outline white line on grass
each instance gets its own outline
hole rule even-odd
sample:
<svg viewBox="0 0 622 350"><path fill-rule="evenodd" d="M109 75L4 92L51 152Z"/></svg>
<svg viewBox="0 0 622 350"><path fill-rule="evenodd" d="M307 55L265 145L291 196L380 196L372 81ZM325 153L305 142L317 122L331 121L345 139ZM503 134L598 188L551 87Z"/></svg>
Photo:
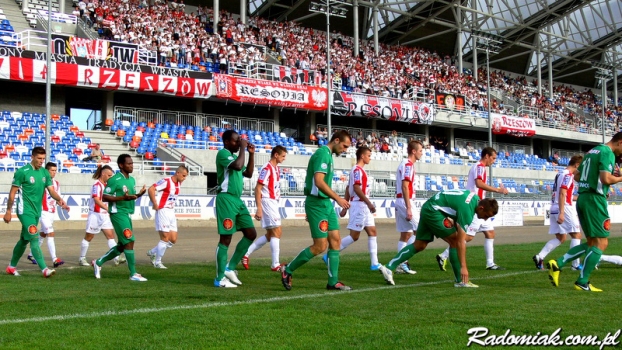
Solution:
<svg viewBox="0 0 622 350"><path fill-rule="evenodd" d="M450 282L449 280L439 280L441 281L425 282L402 285L374 287L358 289L346 292L328 292L258 299L252 299L243 301L221 302L215 302L193 305L184 305L156 308L143 308L128 310L114 310L98 312L38 317L0 320L0 325L37 322L60 321L75 319L90 318L96 318L104 316L115 316L152 313L170 311L199 309L219 307L278 302L302 299L311 299L321 297L347 295L353 293L360 293L383 290L408 288L442 284ZM474 278L471 280L487 280L541 272L536 270L501 274L479 278Z"/></svg>

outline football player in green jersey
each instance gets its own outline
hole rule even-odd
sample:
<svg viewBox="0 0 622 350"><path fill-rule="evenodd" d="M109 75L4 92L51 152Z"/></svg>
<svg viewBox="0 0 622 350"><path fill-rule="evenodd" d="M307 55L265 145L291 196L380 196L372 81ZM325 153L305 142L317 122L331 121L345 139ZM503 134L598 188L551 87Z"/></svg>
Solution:
<svg viewBox="0 0 622 350"><path fill-rule="evenodd" d="M20 239L15 246L10 264L6 270L9 275L20 276L16 269L17 264L30 242L32 253L42 271L44 277L52 276L56 271L46 267L38 241L38 235L39 231L37 227L41 215L43 198L47 189L51 197L56 200L58 205L65 207L66 204L54 189L50 173L43 166L45 160L46 152L43 147L34 147L31 154L31 162L20 168L15 172L7 204L7 209L3 219L8 224L12 218L12 209L16 195L18 193L17 206L17 216L22 225Z"/></svg>

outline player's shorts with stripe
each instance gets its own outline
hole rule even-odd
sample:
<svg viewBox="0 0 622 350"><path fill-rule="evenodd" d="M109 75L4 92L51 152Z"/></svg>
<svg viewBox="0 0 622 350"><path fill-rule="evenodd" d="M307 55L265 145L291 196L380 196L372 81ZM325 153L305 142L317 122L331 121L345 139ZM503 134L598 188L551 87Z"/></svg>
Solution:
<svg viewBox="0 0 622 350"><path fill-rule="evenodd" d="M130 214L124 213L117 213L115 214L110 214L110 220L112 224L118 239L118 244L125 245L136 240L133 234L133 226Z"/></svg>
<svg viewBox="0 0 622 350"><path fill-rule="evenodd" d="M101 213L89 211L88 218L87 216L86 232L90 234L98 234L101 230L108 229L113 229L113 226L110 220L110 215L107 213Z"/></svg>
<svg viewBox="0 0 622 350"><path fill-rule="evenodd" d="M412 219L407 221L406 217L406 213L405 198L397 198L395 203L396 223L396 228L398 232L410 232L417 231L419 222L419 214L416 209L415 204L415 200L413 199L410 200L411 205Z"/></svg>
<svg viewBox="0 0 622 350"><path fill-rule="evenodd" d="M262 213L261 224L263 229L272 229L281 226L281 216L279 212L279 201L271 198L261 198L262 209Z"/></svg>
<svg viewBox="0 0 622 350"><path fill-rule="evenodd" d="M442 212L434 209L430 203L426 202L422 207L420 217L419 225L417 231L416 239L421 241L432 242L435 237L440 238L446 237L456 232L455 226L448 224L450 223L443 214Z"/></svg>
<svg viewBox="0 0 622 350"><path fill-rule="evenodd" d="M361 201L352 201L349 210L349 220L347 228L351 230L358 231L362 231L366 227L375 227L375 222L374 217L370 210L365 202Z"/></svg>
<svg viewBox="0 0 622 350"><path fill-rule="evenodd" d="M550 221L549 234L564 234L580 232L580 226L577 211L574 206L566 205L564 208L564 222L561 224L557 223L559 213L552 210L550 216Z"/></svg>
<svg viewBox="0 0 622 350"><path fill-rule="evenodd" d="M584 192L579 195L577 202L577 210L581 226L586 237L599 238L605 238L609 237L610 229L610 219L607 207L608 205L605 197L596 193Z"/></svg>
<svg viewBox="0 0 622 350"><path fill-rule="evenodd" d="M307 196L305 202L305 211L307 215L307 218L311 232L312 238L327 238L329 231L339 230L339 224L335 210L331 199L323 199L313 196Z"/></svg>
<svg viewBox="0 0 622 350"><path fill-rule="evenodd" d="M177 232L177 222L175 214L174 209L168 208L162 208L157 211L155 217L155 225L156 231L167 232Z"/></svg>
<svg viewBox="0 0 622 350"><path fill-rule="evenodd" d="M55 232L54 231L53 224L55 216L55 214L47 211L42 211L39 221L41 227L39 231L46 234Z"/></svg>
<svg viewBox="0 0 622 350"><path fill-rule="evenodd" d="M218 230L218 234L225 235L230 235L242 229L255 227L247 207L239 197L224 192L218 194L216 198L216 211Z"/></svg>

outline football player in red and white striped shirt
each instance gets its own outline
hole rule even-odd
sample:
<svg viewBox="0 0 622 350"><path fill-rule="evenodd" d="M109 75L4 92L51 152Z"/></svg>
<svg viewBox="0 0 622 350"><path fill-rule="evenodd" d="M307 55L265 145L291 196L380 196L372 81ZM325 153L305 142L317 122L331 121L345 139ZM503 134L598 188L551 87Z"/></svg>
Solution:
<svg viewBox="0 0 622 350"><path fill-rule="evenodd" d="M177 169L174 175L168 178L165 178L152 185L148 190L148 194L151 201L156 212L155 225L161 239L156 246L147 252L147 256L149 256L154 267L162 269L166 269L161 260L166 250L173 247L177 240L177 223L174 210L176 201L180 193L180 186L187 177L189 172L187 166L181 165Z"/></svg>
<svg viewBox="0 0 622 350"><path fill-rule="evenodd" d="M95 234L102 232L106 238L109 248L114 248L117 244L115 240L115 234L108 211L108 204L103 201L104 190L108 181L115 173L110 166L105 165L98 167L92 178L98 180L92 185L91 196L89 203L89 211L87 219L85 236L81 244L81 250L78 264L81 266L91 266L86 257L89 246ZM114 258L115 265L119 265L120 262L126 262L119 257Z"/></svg>
<svg viewBox="0 0 622 350"><path fill-rule="evenodd" d="M498 187L493 187L487 184L487 168L493 165L497 158L497 151L491 147L484 147L481 152L480 161L472 166L469 172L466 189L476 194L482 199L484 199L487 191L503 194L508 194L508 189L502 186ZM485 236L484 248L486 259L486 270L504 270L506 269L494 263L494 242L495 234L493 222L493 218L489 218L485 221L476 217L466 232L466 242L470 242L474 237L477 232L483 232ZM439 267L442 271L446 271L445 265L449 254L449 247L444 252L436 256Z"/></svg>
<svg viewBox="0 0 622 350"><path fill-rule="evenodd" d="M374 214L377 210L368 197L371 193L371 184L365 171L364 166L370 163L372 150L364 145L358 148L356 153L357 161L356 165L352 168L349 177L349 183L345 195L345 199L350 201L350 214L347 228L351 231L349 235L341 239L340 247L340 251L344 250L350 245L359 239L361 231L365 230L368 235L368 246L371 262L371 270L376 271L380 266L377 255L377 233L375 225ZM344 208L339 215L343 217L348 210Z"/></svg>
<svg viewBox="0 0 622 350"><path fill-rule="evenodd" d="M400 232L400 238L398 242L397 251L401 251L406 245L414 243L419 220L418 215L415 211L415 170L414 165L423 155L423 144L419 141L409 141L407 148L407 159L403 160L398 167L396 174L396 200L395 207L397 232ZM396 272L401 273L414 274L417 272L411 269L405 261L397 268Z"/></svg>
<svg viewBox="0 0 622 350"><path fill-rule="evenodd" d="M280 261L280 240L282 232L281 227L281 217L279 212L280 190L280 172L279 165L285 161L287 154L287 149L279 144L272 149L270 161L263 166L259 173L259 177L255 189L255 199L257 208L255 216L255 219L261 221L262 228L266 229L267 233L253 242L242 259L242 263L245 269L249 269L249 256L270 241L272 256L272 260L271 271L279 271L281 266Z"/></svg>
<svg viewBox="0 0 622 350"><path fill-rule="evenodd" d="M543 269L543 259L553 250L561 244L565 242L567 234L571 236L570 249L582 243L581 240L580 225L576 208L574 194L574 174L583 160L583 156L577 154L571 158L567 167L560 173L556 175L553 194L551 199L550 216L550 223L549 234L554 234L556 237L548 241L539 253L532 258L538 269ZM576 259L572 261L572 270L579 270L580 259Z"/></svg>
<svg viewBox="0 0 622 350"><path fill-rule="evenodd" d="M41 226L39 241L39 246L41 246L45 238L47 237L48 248L53 262L53 266L56 268L65 263L64 261L56 256L55 239L54 240L55 234L53 226L56 211L57 201L53 199L46 188L42 201L42 210L39 222ZM52 162L48 162L45 167L48 171L52 179L52 185L54 189L59 196L62 196L60 189L60 183L54 179L57 172L57 165ZM28 259L36 265L36 260L32 256L32 252L28 255ZM62 209L69 210L69 208L65 203Z"/></svg>

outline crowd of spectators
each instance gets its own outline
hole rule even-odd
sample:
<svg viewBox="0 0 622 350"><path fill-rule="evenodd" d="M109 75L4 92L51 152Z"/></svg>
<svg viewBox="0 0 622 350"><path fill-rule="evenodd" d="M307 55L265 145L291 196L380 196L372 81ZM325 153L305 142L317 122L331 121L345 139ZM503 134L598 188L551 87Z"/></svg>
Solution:
<svg viewBox="0 0 622 350"><path fill-rule="evenodd" d="M144 49L157 51L159 65L184 67L192 63L198 67L200 62L211 62L223 72L229 69L241 71L248 66L254 67L264 65L267 59L266 51L272 53L282 65L319 71L326 84L326 33L303 27L293 21L279 22L251 16L246 25L230 13L220 10L218 27L213 29L213 9L201 6L188 10L182 1L150 0L81 0L77 9L87 21L97 27L103 37L112 40L140 44ZM333 31L330 42L332 82L350 91L406 99L419 96L430 102L434 99L433 92L461 94L474 109L487 110L486 90L486 71L479 68L476 81L470 71L459 72L452 57L422 48L380 45L377 56L372 41L360 41L359 55L353 56L353 39ZM585 111L589 115L599 115L601 104L591 90L577 91L570 86L558 85L554 87L554 97L537 95L537 83L518 76L513 77L503 72L493 71L490 76L492 89L500 89L518 103L538 110L537 119L587 128L592 127L593 122L576 113L577 108ZM609 120L617 130L622 110L617 104L605 111ZM508 111L502 102L492 99L491 110L501 113Z"/></svg>

